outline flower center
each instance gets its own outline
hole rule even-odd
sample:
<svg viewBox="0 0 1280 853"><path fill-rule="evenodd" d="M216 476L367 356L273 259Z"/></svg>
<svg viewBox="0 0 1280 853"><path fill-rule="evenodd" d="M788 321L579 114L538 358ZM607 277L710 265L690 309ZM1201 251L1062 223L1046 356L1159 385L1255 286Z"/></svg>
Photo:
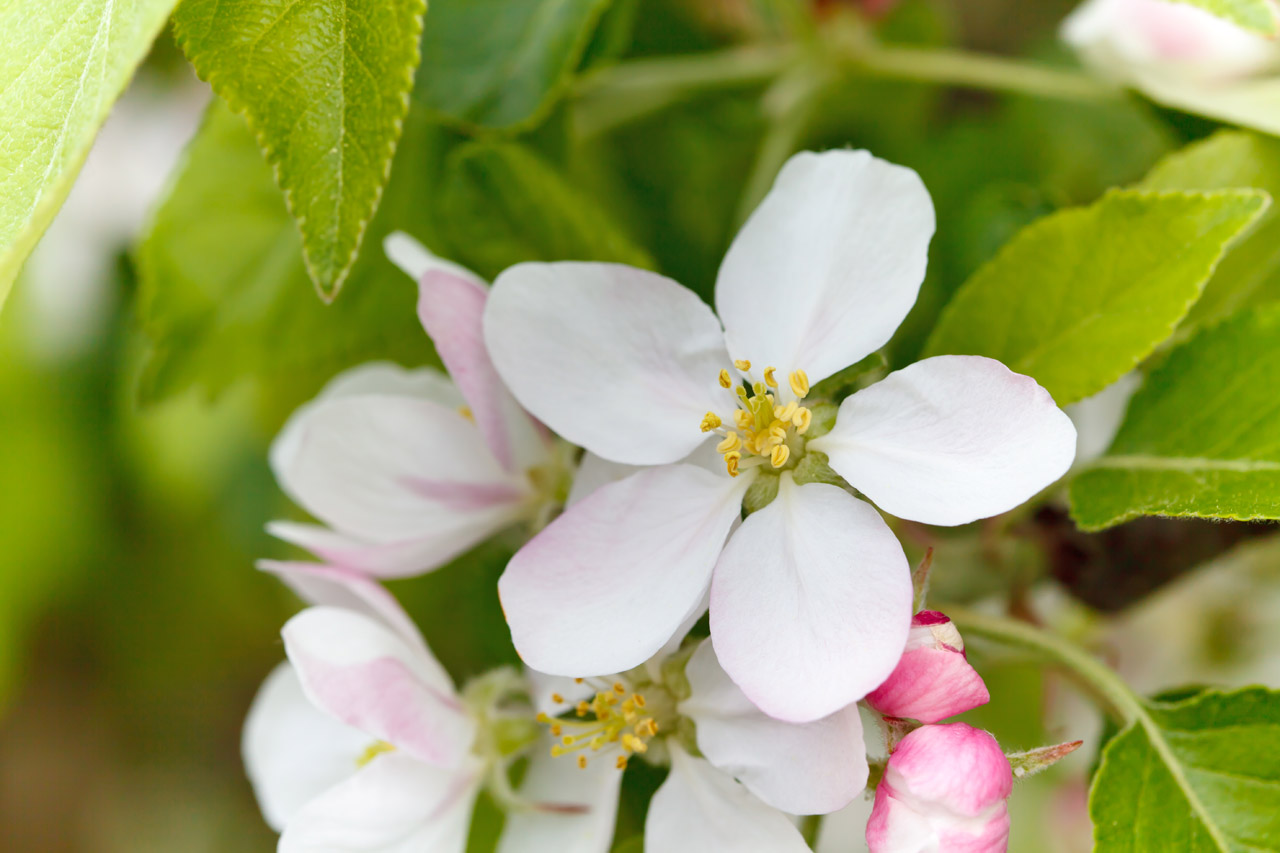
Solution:
<svg viewBox="0 0 1280 853"><path fill-rule="evenodd" d="M747 380L736 384L737 407L727 419L714 412L707 412L701 423L702 432L715 432L723 436L715 449L723 456L729 475L736 477L743 469L768 463L775 469L781 469L801 453L804 445L802 436L809 428L812 417L810 409L799 403L810 391L809 379L803 370L792 371L788 376L789 395L780 386L775 375L776 367L766 367L759 380L751 372L751 361L735 360L734 366ZM725 389L735 388L734 380L728 369L721 369L718 383ZM783 397L794 396L783 403Z"/></svg>
<svg viewBox="0 0 1280 853"><path fill-rule="evenodd" d="M581 700L572 710L574 717L554 717L544 712L538 714L538 722L548 726L559 742L552 747L552 755L557 757L575 753L578 766L585 769L590 757L615 753L614 764L619 769L625 769L630 755L647 752L649 742L658 732L658 720L647 710L644 695L631 690L620 681L610 685L603 685L590 700ZM562 696L553 693L552 700L558 704L566 704Z"/></svg>

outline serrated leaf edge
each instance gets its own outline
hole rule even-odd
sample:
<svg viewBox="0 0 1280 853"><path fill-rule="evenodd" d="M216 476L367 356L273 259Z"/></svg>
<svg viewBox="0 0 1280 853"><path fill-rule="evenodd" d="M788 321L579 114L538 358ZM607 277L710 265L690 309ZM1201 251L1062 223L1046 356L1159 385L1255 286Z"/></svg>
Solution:
<svg viewBox="0 0 1280 853"><path fill-rule="evenodd" d="M282 182L281 155L277 148L269 143L263 129L258 126L247 104L238 104L219 91L221 75L212 73L205 75L198 66L188 47L186 35L175 16L173 23L175 41L197 73L234 112L244 118L272 171L273 180L282 193L287 208L301 236L303 262L321 300L331 305L339 294L357 258L369 226L381 202L394 162L394 157L410 107L415 73L421 61L421 39L428 0L406 0L416 8L411 21L413 32L413 60L404 71L400 96L400 110L393 123L394 131L386 145L382 177L364 217L357 222L353 247L327 292L321 282L307 246L305 229L306 217L298 211L293 191Z"/></svg>

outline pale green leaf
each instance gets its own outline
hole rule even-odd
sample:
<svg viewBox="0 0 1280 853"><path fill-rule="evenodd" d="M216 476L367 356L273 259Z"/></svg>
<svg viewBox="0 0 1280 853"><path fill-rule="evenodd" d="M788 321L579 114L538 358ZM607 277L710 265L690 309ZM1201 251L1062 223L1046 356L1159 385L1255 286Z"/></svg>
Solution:
<svg viewBox="0 0 1280 853"><path fill-rule="evenodd" d="M1244 29L1265 35L1275 35L1277 31L1277 14L1271 0L1174 0L1174 1L1201 8L1215 16L1231 22Z"/></svg>
<svg viewBox="0 0 1280 853"><path fill-rule="evenodd" d="M1274 198L1280 197L1280 140L1243 131L1224 131L1168 156L1157 165L1139 185L1141 189L1203 191L1249 187L1264 190ZM1200 299L1191 309L1178 334L1202 324L1223 319L1244 306L1280 300L1280 211L1271 206L1258 220L1256 227L1223 258Z"/></svg>
<svg viewBox="0 0 1280 853"><path fill-rule="evenodd" d="M387 262L377 242L358 260L351 277L356 285L330 306L316 299L302 261L300 239L245 122L215 101L139 249L141 317L153 347L145 368L141 389L144 400L162 399L196 384L214 394L242 376L257 376L284 407L301 402L340 370L370 358L387 358L409 365L431 361L434 355L415 314L417 293L412 281ZM429 190L416 160L412 158L396 169L396 179L371 230L370 239L378 242L393 226L423 235L420 199ZM425 130L411 118L405 133L422 155Z"/></svg>
<svg viewBox="0 0 1280 853"><path fill-rule="evenodd" d="M1106 745L1090 793L1090 814L1094 823L1095 853L1242 853L1280 850L1280 693L1256 687L1229 693L1204 691L1175 702L1144 702L1136 719Z"/></svg>
<svg viewBox="0 0 1280 853"><path fill-rule="evenodd" d="M1256 309L1201 332L1174 350L1152 374L1131 401L1124 422L1109 451L1073 480L1071 488L1072 516L1083 529L1101 529L1143 515L1251 520L1280 518L1280 364L1280 306Z"/></svg>
<svg viewBox="0 0 1280 853"><path fill-rule="evenodd" d="M20 268L67 195L97 131L163 25L177 0L11 0L0 4L0 112L4 118L0 136L0 306L4 301Z"/></svg>
<svg viewBox="0 0 1280 853"><path fill-rule="evenodd" d="M1090 396L1128 372L1169 336L1197 298L1229 243L1257 219L1269 202L1266 194L1253 189L1202 193L1111 192L1090 207L1059 211L1028 226L964 284L943 314L926 347L927 354L976 354L998 359L1017 372L1034 377L1062 406Z"/></svg>
<svg viewBox="0 0 1280 853"><path fill-rule="evenodd" d="M566 89L610 0L432 0L423 38L423 61L418 71L414 97L430 109L463 125L502 128L529 125L545 115L554 101Z"/></svg>
<svg viewBox="0 0 1280 853"><path fill-rule="evenodd" d="M244 114L268 160L302 236L303 255L310 275L324 299L333 299L349 274L388 177L412 87L426 0L186 0L173 16L179 43L198 71L235 110Z"/></svg>

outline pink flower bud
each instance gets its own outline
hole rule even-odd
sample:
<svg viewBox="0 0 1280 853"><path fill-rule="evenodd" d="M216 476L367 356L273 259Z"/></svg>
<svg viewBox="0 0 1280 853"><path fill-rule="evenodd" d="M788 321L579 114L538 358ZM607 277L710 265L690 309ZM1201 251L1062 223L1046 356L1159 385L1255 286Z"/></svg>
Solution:
<svg viewBox="0 0 1280 853"><path fill-rule="evenodd" d="M887 680L865 698L867 703L884 715L915 719L930 724L987 703L990 696L980 676L966 660L963 641L955 626L944 614L934 611L922 611L914 616L903 656Z"/></svg>
<svg viewBox="0 0 1280 853"><path fill-rule="evenodd" d="M877 788L873 809L865 834L870 853L1003 853L1007 850L1009 823L1006 800L1012 790L1011 766L992 735L961 723L925 726L907 735L890 756L883 779Z"/></svg>

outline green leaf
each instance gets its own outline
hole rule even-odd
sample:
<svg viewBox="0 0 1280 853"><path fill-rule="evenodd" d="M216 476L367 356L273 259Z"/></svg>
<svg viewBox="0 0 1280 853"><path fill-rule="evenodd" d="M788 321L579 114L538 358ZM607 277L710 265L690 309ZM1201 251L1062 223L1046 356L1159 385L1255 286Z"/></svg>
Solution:
<svg viewBox="0 0 1280 853"><path fill-rule="evenodd" d="M3 143L0 147L0 302L2 306L19 269L65 199L103 121L164 24L177 0L42 0L38 2L13 1L0 4L0 115L4 116Z"/></svg>
<svg viewBox="0 0 1280 853"><path fill-rule="evenodd" d="M1200 191L1247 187L1264 190L1274 198L1280 197L1280 140L1247 132L1224 131L1168 156L1157 165L1140 184L1141 189ZM1258 220L1257 226L1223 258L1200 299L1187 315L1180 332L1225 318L1244 306L1280 300L1280 212L1270 207Z"/></svg>
<svg viewBox="0 0 1280 853"><path fill-rule="evenodd" d="M323 299L333 299L349 274L388 177L412 87L426 0L185 0L173 16L179 43L197 70L236 111L245 114L301 231L305 264Z"/></svg>
<svg viewBox="0 0 1280 853"><path fill-rule="evenodd" d="M1106 745L1090 793L1090 813L1094 823L1095 853L1199 853L1280 850L1280 693L1255 687L1228 693L1205 691L1179 702L1144 702L1134 722Z"/></svg>
<svg viewBox="0 0 1280 853"><path fill-rule="evenodd" d="M352 280L358 285L332 306L315 299L302 261L299 237L245 123L220 102L215 102L139 248L142 326L154 344L142 378L142 399L152 402L197 385L214 394L245 374L259 377L284 409L305 399L340 370L371 358L388 358L410 366L434 360L432 350L416 316L416 287L384 258L379 242L394 227L426 237L421 206L431 189L422 165L431 130L412 115L406 127L406 148L416 156L405 157L370 233L374 249L364 253L353 269Z"/></svg>
<svg viewBox="0 0 1280 853"><path fill-rule="evenodd" d="M596 202L565 180L556 170L527 148L515 143L470 143L455 150L446 162L444 182L440 190L441 226L447 242L456 247L459 260L490 279L509 266L523 261L582 260L609 261L650 268L655 264L646 251L635 244Z"/></svg>
<svg viewBox="0 0 1280 853"><path fill-rule="evenodd" d="M1280 330L1280 306L1248 311L1222 324L1203 331L1170 352L1166 361L1153 371L1129 405L1127 416L1109 451L1073 480L1070 492L1072 517L1086 530L1105 528L1142 515L1239 519L1280 519Z"/></svg>
<svg viewBox="0 0 1280 853"><path fill-rule="evenodd" d="M532 125L545 116L556 99L564 93L610 0L433 0L422 41L423 61L418 71L414 97L437 114L470 127L509 128Z"/></svg>
<svg viewBox="0 0 1280 853"><path fill-rule="evenodd" d="M1066 405L1098 392L1135 366L1170 334L1197 298L1229 243L1255 220L1269 203L1266 194L1253 189L1202 193L1111 192L1092 206L1053 213L1023 230L965 283L943 314L926 347L927 354L976 354L998 359L1016 371L1033 377L1052 394L1059 405Z"/></svg>
<svg viewBox="0 0 1280 853"><path fill-rule="evenodd" d="M1275 35L1277 31L1277 19L1275 10L1269 0L1174 0L1174 1L1201 8L1215 16L1231 22L1242 28L1264 35Z"/></svg>

